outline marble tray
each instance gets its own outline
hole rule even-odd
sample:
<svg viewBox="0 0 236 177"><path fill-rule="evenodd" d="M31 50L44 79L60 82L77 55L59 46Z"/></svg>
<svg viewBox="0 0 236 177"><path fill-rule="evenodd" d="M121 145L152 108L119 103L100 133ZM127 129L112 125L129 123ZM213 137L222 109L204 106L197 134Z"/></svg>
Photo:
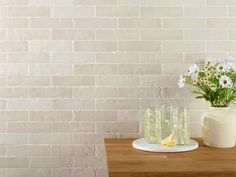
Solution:
<svg viewBox="0 0 236 177"><path fill-rule="evenodd" d="M191 151L198 148L198 142L194 140L191 139L189 142L189 144L183 145L177 145L173 147L170 147L164 146L160 144L150 144L146 142L144 138L140 138L133 141L132 145L135 149L144 150L142 151L159 152L182 152Z"/></svg>

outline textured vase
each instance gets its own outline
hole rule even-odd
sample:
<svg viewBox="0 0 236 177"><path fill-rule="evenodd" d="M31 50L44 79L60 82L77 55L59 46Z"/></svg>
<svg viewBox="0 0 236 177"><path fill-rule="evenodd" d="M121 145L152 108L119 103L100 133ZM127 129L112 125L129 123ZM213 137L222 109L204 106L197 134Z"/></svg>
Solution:
<svg viewBox="0 0 236 177"><path fill-rule="evenodd" d="M202 126L201 124L202 129L202 133L204 144L211 147L223 148L227 148L235 146L236 134L236 116L234 116L228 107L221 108L215 107L210 107L208 111L206 111L202 117Z"/></svg>

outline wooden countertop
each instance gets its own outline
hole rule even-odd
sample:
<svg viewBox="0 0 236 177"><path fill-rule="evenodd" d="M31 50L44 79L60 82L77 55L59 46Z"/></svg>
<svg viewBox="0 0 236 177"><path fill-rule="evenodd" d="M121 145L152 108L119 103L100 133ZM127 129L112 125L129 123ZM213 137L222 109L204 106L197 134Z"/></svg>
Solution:
<svg viewBox="0 0 236 177"><path fill-rule="evenodd" d="M223 149L217 148L212 148L204 146L200 138L195 138L199 143L200 145L198 149L193 151L188 152L174 153L154 153L137 150L132 147L132 141L135 139L105 139L105 143L107 162L109 174L109 177L236 177L236 147L232 148Z"/></svg>

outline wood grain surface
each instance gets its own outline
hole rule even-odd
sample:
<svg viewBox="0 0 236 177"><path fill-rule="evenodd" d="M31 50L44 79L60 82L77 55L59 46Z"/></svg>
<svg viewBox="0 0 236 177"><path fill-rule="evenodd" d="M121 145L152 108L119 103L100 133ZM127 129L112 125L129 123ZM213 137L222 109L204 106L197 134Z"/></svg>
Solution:
<svg viewBox="0 0 236 177"><path fill-rule="evenodd" d="M223 149L219 148L211 148L203 145L201 138L195 138L200 144L199 148L193 151L188 152L174 153L158 153L146 152L134 149L132 146L132 141L135 139L105 139L105 143L107 163L108 167L109 177L236 177L236 147L232 148Z"/></svg>

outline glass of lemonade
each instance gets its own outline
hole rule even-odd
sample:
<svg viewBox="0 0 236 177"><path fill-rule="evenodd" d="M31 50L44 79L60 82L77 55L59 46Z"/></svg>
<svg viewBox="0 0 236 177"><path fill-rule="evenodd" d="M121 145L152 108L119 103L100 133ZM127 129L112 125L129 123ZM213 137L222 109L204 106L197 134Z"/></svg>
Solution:
<svg viewBox="0 0 236 177"><path fill-rule="evenodd" d="M160 144L162 140L166 138L172 134L173 138L177 141L177 145L184 145L188 143L190 138L190 133L189 122L188 118L186 114L186 108L182 107L178 107L171 105L166 104L162 104L155 108L149 108L145 111L144 132L144 136L147 143L154 144Z"/></svg>
<svg viewBox="0 0 236 177"><path fill-rule="evenodd" d="M177 141L177 144L180 145L184 145L188 143L189 141L190 136L189 121L186 114L186 108L182 107L173 107L171 115L172 115L172 119L171 117L173 123L172 128L173 133L174 137Z"/></svg>
<svg viewBox="0 0 236 177"><path fill-rule="evenodd" d="M147 142L151 144L159 144L161 141L161 112L160 108L150 108L145 111L144 134L144 136Z"/></svg>
<svg viewBox="0 0 236 177"><path fill-rule="evenodd" d="M172 132L172 123L173 125L172 119L171 112L172 114L171 108L172 110L172 106L167 104L162 104L160 105L161 111L161 134L162 132L161 136L163 140L164 139L169 136Z"/></svg>

